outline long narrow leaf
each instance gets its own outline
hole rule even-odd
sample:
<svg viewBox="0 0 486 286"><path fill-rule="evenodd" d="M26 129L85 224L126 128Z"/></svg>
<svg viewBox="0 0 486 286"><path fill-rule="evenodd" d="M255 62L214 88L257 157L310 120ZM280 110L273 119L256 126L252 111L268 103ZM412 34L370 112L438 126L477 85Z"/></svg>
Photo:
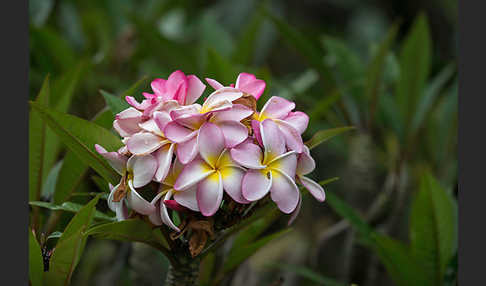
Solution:
<svg viewBox="0 0 486 286"><path fill-rule="evenodd" d="M98 144L102 145L109 150L117 150L122 144L119 138L107 130L92 122L67 114L61 113L51 109L42 106L36 103L31 103L31 106L38 111L39 111L42 117L47 123L58 135L67 147L79 157L82 162L90 166L104 178L108 181L114 184L118 179L118 175L104 160L101 156L94 151L94 145Z"/></svg>
<svg viewBox="0 0 486 286"><path fill-rule="evenodd" d="M342 133L350 130L355 129L355 127L349 126L345 127L342 127L330 129L322 130L314 134L314 135L309 141L305 142L305 145L310 149L312 149L316 147L335 136L336 136Z"/></svg>
<svg viewBox="0 0 486 286"><path fill-rule="evenodd" d="M78 213L83 206L83 205L71 202L65 202L60 205L57 205L53 203L44 202L40 201L32 201L28 203L31 205L45 208L56 211L65 211L73 213ZM94 214L94 218L97 219L108 221L115 221L116 219L115 217L111 217L101 212L96 210Z"/></svg>
<svg viewBox="0 0 486 286"><path fill-rule="evenodd" d="M43 286L43 278L44 270L43 259L40 247L31 229L29 229L29 281L32 286Z"/></svg>
<svg viewBox="0 0 486 286"><path fill-rule="evenodd" d="M344 286L348 284L346 284L339 282L331 278L322 275L322 274L315 272L308 268L301 266L282 263L269 263L268 266L290 272L293 272L302 277L306 278L311 281L319 285L332 286Z"/></svg>

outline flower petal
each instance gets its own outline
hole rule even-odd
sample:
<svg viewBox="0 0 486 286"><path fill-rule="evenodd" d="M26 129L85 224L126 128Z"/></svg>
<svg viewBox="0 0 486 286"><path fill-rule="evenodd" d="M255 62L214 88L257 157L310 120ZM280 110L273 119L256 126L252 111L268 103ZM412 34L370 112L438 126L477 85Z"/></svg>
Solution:
<svg viewBox="0 0 486 286"><path fill-rule="evenodd" d="M265 119L260 126L260 131L264 148L264 162L268 162L282 154L284 154L286 150L285 146L285 142L281 132L278 127L276 123L271 119Z"/></svg>
<svg viewBox="0 0 486 286"><path fill-rule="evenodd" d="M157 167L157 161L154 156L150 155L139 156L133 155L128 159L127 165L127 169L133 172L133 187L137 188L141 187L149 183L152 179L156 171Z"/></svg>
<svg viewBox="0 0 486 286"><path fill-rule="evenodd" d="M232 159L237 163L247 168L254 169L262 169L266 167L262 163L263 157L263 153L261 149L258 145L254 144L249 140L246 141L231 149L230 152Z"/></svg>
<svg viewBox="0 0 486 286"><path fill-rule="evenodd" d="M169 142L162 137L146 132L141 132L135 134L128 139L127 144L128 149L132 154L139 155L144 155L152 153L163 145Z"/></svg>
<svg viewBox="0 0 486 286"><path fill-rule="evenodd" d="M202 126L199 131L197 139L197 144L199 149L199 153L201 156L210 166L214 168L219 157L221 153L225 147L225 139L223 133L220 128L216 125L210 122L205 122Z"/></svg>
<svg viewBox="0 0 486 286"><path fill-rule="evenodd" d="M239 203L244 204L251 202L247 200L242 196L242 181L244 174L245 176L245 172L242 168L234 167L227 167L221 169L221 175L223 183L223 187L227 194L234 200Z"/></svg>
<svg viewBox="0 0 486 286"><path fill-rule="evenodd" d="M197 158L192 161L186 165L184 167L176 181L174 185L174 189L178 191L182 191L187 189L199 182L214 172L212 168L206 164L204 160L200 158Z"/></svg>
<svg viewBox="0 0 486 286"><path fill-rule="evenodd" d="M309 120L309 116L303 112L299 111L295 111L297 112L290 112L286 117L282 119L294 127L299 133L300 134L304 133L304 132L307 128Z"/></svg>
<svg viewBox="0 0 486 286"><path fill-rule="evenodd" d="M194 211L199 212L199 209L196 196L197 188L198 187L194 186L186 190L178 192L175 192L173 196L176 202L185 207Z"/></svg>
<svg viewBox="0 0 486 286"><path fill-rule="evenodd" d="M163 195L162 193L158 193L150 203L154 206L155 210L155 211L151 213L148 217L151 223L157 226L159 226L163 224L163 222L161 219L161 215L160 208L161 198Z"/></svg>
<svg viewBox="0 0 486 286"><path fill-rule="evenodd" d="M196 195L198 203L199 208L201 212L204 216L212 216L218 210L222 200L223 194L223 185L221 176L219 172L215 172L200 182L197 187L197 191Z"/></svg>
<svg viewBox="0 0 486 286"><path fill-rule="evenodd" d="M193 75L189 75L188 77L187 75L187 85L188 83L187 93L185 101L186 106L187 105L192 104L197 101L197 100L203 93L206 87L200 80L197 76Z"/></svg>
<svg viewBox="0 0 486 286"><path fill-rule="evenodd" d="M275 120L282 134L284 135L285 139L286 146L291 150L293 150L297 152L297 153L301 153L304 144L301 136L297 130L291 125L285 121L281 120Z"/></svg>
<svg viewBox="0 0 486 286"><path fill-rule="evenodd" d="M164 133L162 131L165 129L166 125L172 121L172 119L169 114L170 113L166 112L157 111L153 113L153 118L152 120L156 125L161 135L162 134Z"/></svg>
<svg viewBox="0 0 486 286"><path fill-rule="evenodd" d="M182 164L187 164L190 162L197 156L198 152L197 137L193 137L193 138L185 142L184 142L177 144L177 148L176 150L177 156L179 160Z"/></svg>
<svg viewBox="0 0 486 286"><path fill-rule="evenodd" d="M295 103L292 102L284 98L276 96L272 96L266 103L262 109L260 114L260 118L266 118L279 119L283 118L288 115L288 113L292 111L295 107Z"/></svg>
<svg viewBox="0 0 486 286"><path fill-rule="evenodd" d="M303 152L299 154L297 165L296 173L301 176L306 175L313 171L314 170L316 165L314 160L310 155L310 153L308 147L304 145Z"/></svg>
<svg viewBox="0 0 486 286"><path fill-rule="evenodd" d="M256 78L254 74L244 73L240 73L237 78L235 85L236 88L241 89L241 87L250 83L256 80Z"/></svg>
<svg viewBox="0 0 486 286"><path fill-rule="evenodd" d="M238 121L238 122L252 115L253 114L253 110L252 110L248 107L241 104L233 104L231 108L227 110L221 111L214 113L211 119L212 122L217 123L230 120L233 121Z"/></svg>
<svg viewBox="0 0 486 286"><path fill-rule="evenodd" d="M252 120L251 123L251 128L252 126L254 136L258 143L263 147L263 143L262 141L260 129L261 122L256 120Z"/></svg>
<svg viewBox="0 0 486 286"><path fill-rule="evenodd" d="M116 205L120 202L114 202L113 200L113 196L115 191L120 185L120 183L118 184L114 187L113 186L110 182L109 185L110 193L107 199L107 203L110 210L115 211L116 209Z"/></svg>
<svg viewBox="0 0 486 286"><path fill-rule="evenodd" d="M158 163L157 171L156 172L154 176L154 180L158 182L162 182L166 177L170 169L171 163L172 163L173 153L175 146L175 144L170 143L165 145L160 148L153 154L156 159Z"/></svg>
<svg viewBox="0 0 486 286"><path fill-rule="evenodd" d="M237 79L235 87L241 90L246 93L253 95L256 99L258 99L264 91L266 84L263 80L259 79L256 79L255 75L246 73L240 73Z"/></svg>
<svg viewBox="0 0 486 286"><path fill-rule="evenodd" d="M296 209L300 195L299 190L292 178L281 172L272 170L272 174L273 180L270 192L272 200L275 202L280 210L285 213L288 214L292 212Z"/></svg>
<svg viewBox="0 0 486 286"><path fill-rule="evenodd" d="M222 121L217 124L221 130L224 136L225 147L231 148L243 142L248 136L248 130L246 126L239 122L235 121Z"/></svg>
<svg viewBox="0 0 486 286"><path fill-rule="evenodd" d="M130 190L128 193L127 198L130 208L139 213L145 215L149 215L153 212L155 211L155 206L150 203L147 201L141 196L138 193L135 189L133 184L131 180L129 180L128 183Z"/></svg>
<svg viewBox="0 0 486 286"><path fill-rule="evenodd" d="M217 81L213 79L207 78L205 78L205 79L211 87L216 90L220 89L224 87L222 84Z"/></svg>
<svg viewBox="0 0 486 286"><path fill-rule="evenodd" d="M95 148L97 152L107 160L111 167L121 175L123 175L124 172L126 168L127 157L117 152L108 152L101 146L97 144L95 144Z"/></svg>
<svg viewBox="0 0 486 286"><path fill-rule="evenodd" d="M249 169L242 179L242 194L244 198L250 201L254 201L258 200L262 198L269 192L272 185L272 173L265 170L255 170Z"/></svg>
<svg viewBox="0 0 486 286"><path fill-rule="evenodd" d="M232 106L231 102L241 97L244 94L239 90L234 88L228 87L224 87L217 90L210 94L203 104L202 108L201 113L206 113L211 111L222 110L229 108Z"/></svg>
<svg viewBox="0 0 486 286"><path fill-rule="evenodd" d="M142 130L156 134L160 136L162 135L162 134L161 130L164 130L162 129L160 129L153 118L151 118L145 122L139 123L139 126Z"/></svg>
<svg viewBox="0 0 486 286"><path fill-rule="evenodd" d="M166 125L163 131L164 134L166 138L175 143L180 143L185 142L192 139L193 138L197 135L197 131L194 131L181 125L174 121L172 121Z"/></svg>
<svg viewBox="0 0 486 286"><path fill-rule="evenodd" d="M308 178L303 176L298 176L300 182L319 202L323 202L325 199L325 193L323 187L316 182Z"/></svg>
<svg viewBox="0 0 486 286"><path fill-rule="evenodd" d="M134 97L130 96L126 96L125 99L130 105L139 110L144 110L149 107L152 103L151 104L151 99L147 99L143 100L140 104Z"/></svg>
<svg viewBox="0 0 486 286"><path fill-rule="evenodd" d="M129 216L128 208L125 200L123 200L116 204L115 208L115 212L117 220L117 221L121 221L127 219Z"/></svg>
<svg viewBox="0 0 486 286"><path fill-rule="evenodd" d="M297 156L294 151L290 151L276 158L269 164L269 168L278 170L279 171L284 173L288 176L292 178L295 176L297 163Z"/></svg>

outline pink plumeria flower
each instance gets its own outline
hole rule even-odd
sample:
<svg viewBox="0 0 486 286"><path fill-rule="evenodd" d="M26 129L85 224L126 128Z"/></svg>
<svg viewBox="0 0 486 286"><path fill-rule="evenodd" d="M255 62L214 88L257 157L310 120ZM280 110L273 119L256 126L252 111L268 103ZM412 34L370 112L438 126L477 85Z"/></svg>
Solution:
<svg viewBox="0 0 486 286"><path fill-rule="evenodd" d="M178 108L178 104L168 100L159 111L154 112L152 118L138 125L141 127L142 131L134 134L125 141L128 151L137 156L151 154L156 158L158 165L153 179L158 182L162 182L168 174L173 157L175 146L175 144L167 139L161 130L164 130L166 125L172 120L169 114L171 111Z"/></svg>
<svg viewBox="0 0 486 286"><path fill-rule="evenodd" d="M180 230L172 221L169 215L168 210L167 202L173 198L176 204L180 207L186 208L194 211L199 212L196 196L196 186L183 191L176 191L173 186L183 167L183 165L176 159L169 174L161 185L159 192L150 203L156 207L156 211L148 217L152 223L156 225L160 225L165 224L179 233Z"/></svg>
<svg viewBox="0 0 486 286"><path fill-rule="evenodd" d="M157 169L157 161L153 155L138 156L132 155L127 161L126 157L116 152L108 152L100 145L96 144L95 148L99 154L103 156L109 163L122 177L120 183L113 188L108 199L109 203L113 203L115 192L120 191L126 192L126 195L120 201L126 200L126 204L132 209L137 212L144 215L150 215L156 209L138 193L136 189L144 186L151 182ZM115 209L119 208L121 212L123 204L120 206L112 205ZM117 217L125 217L121 214L117 214Z"/></svg>
<svg viewBox="0 0 486 286"><path fill-rule="evenodd" d="M270 191L271 198L277 205L280 210L285 213L291 213L297 206L300 194L294 180L296 170L297 158L295 151L289 151L287 152L282 134L276 123L269 119L265 119L260 126L260 133L264 152L258 145L254 144L248 140L234 148L230 151L232 159L241 165L249 169L242 179L242 194L244 198L250 201L255 201L263 198Z"/></svg>
<svg viewBox="0 0 486 286"><path fill-rule="evenodd" d="M296 151L297 153L301 153L303 148L303 143L301 135L306 129L310 118L304 113L299 111L293 112L292 111L295 107L295 103L278 96L272 96L264 105L260 113L255 113L254 116L255 120L251 122L255 132L259 131L258 124L266 119L272 119L278 126L284 136L286 145L292 150Z"/></svg>
<svg viewBox="0 0 486 286"><path fill-rule="evenodd" d="M139 125L143 121L142 117L143 113L136 109L131 107L119 113L115 116L115 120L113 123L113 128L118 132L121 137L129 137L134 134L140 131L141 129Z"/></svg>
<svg viewBox="0 0 486 286"><path fill-rule="evenodd" d="M174 189L181 191L185 190L197 185L197 191L196 195L199 208L201 212L204 216L212 216L219 209L223 196L223 190L235 201L243 204L249 202L242 196L241 189L241 183L245 170L235 162L231 158L228 151L225 147L225 143L223 133L218 126L207 121L201 128L199 133L198 140L199 151L200 157L198 157L185 166L174 184Z"/></svg>
<svg viewBox="0 0 486 286"><path fill-rule="evenodd" d="M265 81L260 79L256 79L255 75L247 73L240 73L237 78L235 85L231 84L230 87L234 87L246 93L250 94L258 100L263 93L265 89L266 85ZM206 78L206 81L216 90L218 90L225 87L223 85L214 79Z"/></svg>
<svg viewBox="0 0 486 286"><path fill-rule="evenodd" d="M164 133L169 140L177 144L177 155L179 159L183 164L187 164L197 156L198 150L198 143L199 130L204 123L209 121L217 125L223 133L225 146L230 148L244 141L248 136L248 130L240 121L254 113L249 108L240 104L233 104L232 101L241 97L242 93L232 88L224 88L215 92L208 97L202 106L195 104L171 111L171 117L173 121L168 123L164 129Z"/></svg>
<svg viewBox="0 0 486 286"><path fill-rule="evenodd" d="M195 75L190 75L186 76L182 71L178 70L170 75L167 80L159 78L156 79L151 82L151 87L155 94L143 93L143 94L146 99L139 103L133 97L127 96L126 99L129 104L139 110L143 110L145 116L150 116L153 111L158 109L159 105L171 100L177 101L180 105L189 105L194 103L203 93L206 87Z"/></svg>

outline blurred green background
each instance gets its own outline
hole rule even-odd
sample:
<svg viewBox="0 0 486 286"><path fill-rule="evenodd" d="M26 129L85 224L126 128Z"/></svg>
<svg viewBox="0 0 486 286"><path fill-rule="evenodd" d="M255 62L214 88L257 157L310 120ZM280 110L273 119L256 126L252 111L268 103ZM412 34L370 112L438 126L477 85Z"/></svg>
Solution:
<svg viewBox="0 0 486 286"><path fill-rule="evenodd" d="M205 1L29 0L30 65L29 76L30 99L35 98L47 73L51 76L53 94L70 93L69 101L65 103L68 112L86 119L92 119L106 104L99 89L118 95L144 76L149 79L140 89L148 92L150 80L157 77L165 78L176 69L199 76L215 78L226 85L235 81L239 72L250 72L267 81L267 88L259 103L260 107L272 94L295 100L298 109L311 115L310 125L303 138L307 141L317 130L345 126L356 126L355 130L337 137L312 150L318 169L311 175L317 180L339 177L338 181L326 186L360 213L374 229L404 242L408 241L410 206L419 188L420 177L429 170L451 197L457 198L457 68L455 64L457 49L457 2L452 0L404 1L313 0L289 1ZM224 285L269 285L283 278L283 285L317 285L322 275L341 281L361 285L393 285L390 275L375 254L365 246L356 230L350 227L326 202L320 204L307 196L292 232L263 248L224 281ZM160 285L168 264L160 254L140 245L90 239L73 279L73 285ZM78 192L88 192L96 185L88 181L79 185ZM455 265L447 283L455 285ZM275 223L275 229L286 224L284 217ZM46 189L42 199L47 200L53 195ZM284 264L294 265L291 272ZM62 150L55 159L63 159Z"/></svg>

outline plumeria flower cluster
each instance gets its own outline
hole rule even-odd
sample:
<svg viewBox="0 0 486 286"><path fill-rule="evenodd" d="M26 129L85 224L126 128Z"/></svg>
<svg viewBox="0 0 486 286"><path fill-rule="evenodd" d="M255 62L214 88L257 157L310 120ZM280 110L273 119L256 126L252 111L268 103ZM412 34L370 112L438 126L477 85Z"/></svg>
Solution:
<svg viewBox="0 0 486 286"><path fill-rule="evenodd" d="M118 221L128 218L130 209L139 214L147 216L154 225L164 224L176 231L181 231L170 218L169 211L196 212L208 217L214 215L220 207L225 193L238 204L249 204L269 196L283 213L291 214L294 219L300 210L301 194L296 184L302 185L319 201L325 201L324 189L317 183L305 176L314 170L315 163L301 137L307 127L309 119L304 112L294 111L295 103L277 96L270 97L259 113L256 109L256 103L266 88L265 82L248 73L240 73L235 84L225 86L213 79L206 78L207 83L215 90L200 104L196 102L206 89L206 85L195 75L186 75L180 71L175 71L166 79L156 79L151 83L152 93L142 93L145 98L141 103L132 97L125 97L131 107L117 114L113 126L122 138L124 146L118 150L109 152L99 145L94 147L122 177L116 186L110 185L111 192L108 198L108 205L116 214ZM150 201L141 196L142 188L154 181L158 187L157 195Z"/></svg>

